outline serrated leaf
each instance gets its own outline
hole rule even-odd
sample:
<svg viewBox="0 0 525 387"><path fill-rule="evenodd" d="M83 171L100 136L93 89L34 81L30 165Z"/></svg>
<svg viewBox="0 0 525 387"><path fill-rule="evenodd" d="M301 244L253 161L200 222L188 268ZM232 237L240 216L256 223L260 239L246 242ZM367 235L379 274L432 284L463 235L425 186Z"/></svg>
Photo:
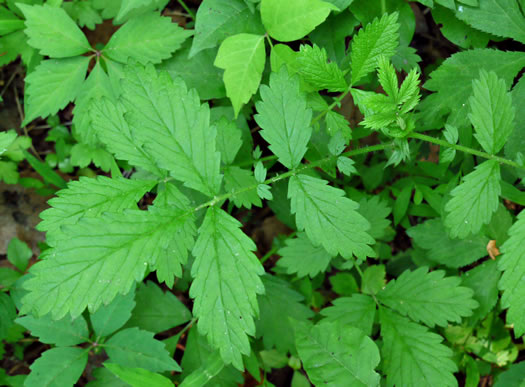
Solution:
<svg viewBox="0 0 525 387"><path fill-rule="evenodd" d="M25 125L40 116L43 117L56 113L62 109L78 95L81 86L84 81L90 59L89 57L75 57L73 58L44 60L36 67L34 71L25 78L26 86L25 114L26 116L22 125Z"/></svg>
<svg viewBox="0 0 525 387"><path fill-rule="evenodd" d="M64 347L71 346L83 343L89 341L89 333L87 324L85 319L81 316L73 320L67 317L57 321L48 316L43 316L38 319L30 315L21 317L16 320L16 323L31 331L32 336L37 336L42 343L51 344Z"/></svg>
<svg viewBox="0 0 525 387"><path fill-rule="evenodd" d="M132 311L136 304L134 300L135 292L131 291L124 295L118 295L111 303L102 306L94 313L90 315L91 324L92 324L94 332L96 333L98 338L108 336L122 327L130 319Z"/></svg>
<svg viewBox="0 0 525 387"><path fill-rule="evenodd" d="M359 207L358 212L366 218L371 225L369 233L374 239L380 239L384 238L391 223L388 217L392 211L387 202L378 196L374 196L369 198L364 198L359 201Z"/></svg>
<svg viewBox="0 0 525 387"><path fill-rule="evenodd" d="M269 148L278 157L280 162L289 169L297 167L305 154L312 131L310 124L312 115L311 109L307 108L306 97L299 89L299 82L297 78L288 74L286 68L282 67L279 73L271 73L269 86L263 85L260 91L262 101L256 103L257 113L254 117L258 125L262 128L261 135L270 144Z"/></svg>
<svg viewBox="0 0 525 387"><path fill-rule="evenodd" d="M299 277L304 277L308 275L312 278L318 274L327 270L333 257L321 246L314 246L307 237L305 233L298 233L297 238L290 238L286 240L286 246L278 250L278 254L282 256L277 262L277 266L286 269L287 274L295 274Z"/></svg>
<svg viewBox="0 0 525 387"><path fill-rule="evenodd" d="M62 6L71 17L75 20L79 27L85 27L91 30L94 30L97 24L101 24L103 20L99 12L94 8L92 3L88 1L83 1L81 2L75 2L63 3Z"/></svg>
<svg viewBox="0 0 525 387"><path fill-rule="evenodd" d="M251 12L248 6L241 0L204 0L199 7L196 14L195 37L189 55L190 58L202 50L215 47L226 38L240 33L259 34L264 34L264 28L261 23L258 13Z"/></svg>
<svg viewBox="0 0 525 387"><path fill-rule="evenodd" d="M110 83L109 78L102 68L101 62L97 62L95 66L91 71L87 79L83 82L75 102L75 107L73 111L73 123L75 126L75 133L76 139L80 142L91 145L99 145L98 137L95 129L93 125L90 113L93 109L94 102L105 97L111 100L115 100L115 95ZM113 125L109 121L108 126Z"/></svg>
<svg viewBox="0 0 525 387"><path fill-rule="evenodd" d="M373 244L374 240L367 232L370 227L369 222L357 212L358 204L346 197L344 191L327 185L327 181L305 175L291 176L289 183L288 196L291 200L291 212L296 215L296 219L298 230L304 230L314 245L322 245L332 256L339 254L348 259L354 255L361 259L376 255L369 245Z"/></svg>
<svg viewBox="0 0 525 387"><path fill-rule="evenodd" d="M182 43L190 36L192 35L192 31L183 29L171 21L171 18L159 16L157 13L147 13L133 18L128 21L113 34L110 40L103 50L103 54L116 61L125 64L131 59L135 60L142 64L152 63L156 64L165 59L170 58L172 53L181 47Z"/></svg>
<svg viewBox="0 0 525 387"><path fill-rule="evenodd" d="M333 322L340 321L343 326L352 326L361 329L365 334L370 335L372 334L372 329L375 317L376 308L376 304L371 296L360 294L355 294L350 297L341 297L337 298L332 302L332 306L322 309L320 313L328 321Z"/></svg>
<svg viewBox="0 0 525 387"><path fill-rule="evenodd" d="M125 367L138 368L143 368L152 372L175 371L181 371L180 367L170 356L163 343L153 338L154 334L137 328L129 328L118 332L103 344L103 346L108 355L109 360Z"/></svg>
<svg viewBox="0 0 525 387"><path fill-rule="evenodd" d="M499 163L494 160L490 160L484 162L476 167L474 171L465 176L462 183L452 190L451 194L452 198L447 203L445 207L447 214L444 221L445 225L449 228L451 237L464 238L471 234L477 233L483 224L487 224L491 219L492 215L497 209L499 202L499 196L501 192L500 181L500 170Z"/></svg>
<svg viewBox="0 0 525 387"><path fill-rule="evenodd" d="M121 213L106 213L95 218L84 218L74 225L63 227L63 232L57 240L54 248L46 250L45 257L31 268L32 278L23 284L30 292L24 299L25 312L32 309L40 315L52 312L54 318L61 318L69 312L72 317L79 316L87 306L92 313L103 303L110 303L119 293L124 294L128 292L135 281L142 281L148 265L154 267L158 259L172 252L171 243L185 243L193 236L195 227L192 213L171 209L151 208L147 211L131 210ZM185 263L187 256L169 256L180 264ZM56 276L57 270L62 275Z"/></svg>
<svg viewBox="0 0 525 387"><path fill-rule="evenodd" d="M264 35L258 35L242 33L229 37L222 42L216 57L214 64L218 67L225 70L223 77L227 95L231 101L235 112L235 117L239 114L241 107L249 101L251 97L258 89L261 80L266 58L264 39Z"/></svg>
<svg viewBox="0 0 525 387"><path fill-rule="evenodd" d="M378 78L381 85L386 94L392 98L397 104L399 91L398 86L398 82L397 75L393 66L385 56L380 56L378 59Z"/></svg>
<svg viewBox="0 0 525 387"><path fill-rule="evenodd" d="M472 235L464 239L454 239L450 238L445 227L441 219L432 219L420 224L407 229L407 233L413 240L416 245L426 250L427 258L434 262L453 268L463 267L472 263L487 255L486 247L489 241L489 239L481 235Z"/></svg>
<svg viewBox="0 0 525 387"><path fill-rule="evenodd" d="M261 16L263 24L271 37L282 42L287 42L301 39L305 36L326 19L332 10L337 10L337 8L331 4L320 0L290 0L284 2L280 0L261 0Z"/></svg>
<svg viewBox="0 0 525 387"><path fill-rule="evenodd" d="M145 6L149 5L152 1L153 0L121 0L120 2L120 6L118 10L118 14L116 16L116 20L122 20L127 14L136 9Z"/></svg>
<svg viewBox="0 0 525 387"><path fill-rule="evenodd" d="M142 329L155 333L159 333L184 323L190 320L191 314L182 302L171 292L163 292L158 285L150 281L138 287L135 298L136 304L130 319L125 326L136 326Z"/></svg>
<svg viewBox="0 0 525 387"><path fill-rule="evenodd" d="M128 161L132 165L143 169L161 178L165 178L167 173L157 165L155 158L140 145L134 138L130 127L124 117L126 110L121 102L114 103L107 98L103 98L93 102L89 113L91 117L93 127L99 140L119 159Z"/></svg>
<svg viewBox="0 0 525 387"><path fill-rule="evenodd" d="M72 386L77 382L83 372L88 360L88 350L82 348L72 347L63 347L50 349L44 352L30 367L31 371L24 383L24 386L31 387L55 387Z"/></svg>
<svg viewBox="0 0 525 387"><path fill-rule="evenodd" d="M375 343L359 329L351 326L346 326L339 323L323 322L312 326L308 323L295 322L296 345L301 360L311 382L315 385L372 387L379 386L380 375L374 371L380 361L379 351Z"/></svg>
<svg viewBox="0 0 525 387"><path fill-rule="evenodd" d="M0 133L0 155L1 155L7 151L9 147L15 140L17 136L17 135L16 131L12 130L9 131Z"/></svg>
<svg viewBox="0 0 525 387"><path fill-rule="evenodd" d="M461 323L461 318L472 315L472 311L480 305L472 298L474 293L470 288L460 286L461 281L460 277L445 277L445 272L440 270L428 272L428 268L422 267L412 271L406 270L396 279L390 281L377 295L378 300L393 309L417 322L421 322L430 327L434 327L434 325L447 326L448 322Z"/></svg>
<svg viewBox="0 0 525 387"><path fill-rule="evenodd" d="M230 200L232 200L236 207L245 207L249 209L254 205L258 207L262 206L261 200L254 189L242 191L243 190L242 189L247 187L256 185L257 184L252 171L235 166L231 166L224 169L224 185L226 192L241 191L233 195Z"/></svg>
<svg viewBox="0 0 525 387"><path fill-rule="evenodd" d="M507 87L504 81L493 72L488 73L481 69L479 79L473 81L473 94L469 100L471 111L469 118L476 131L474 135L485 151L491 154L496 154L503 148L514 128L513 122L515 114L510 93L507 92Z"/></svg>
<svg viewBox="0 0 525 387"><path fill-rule="evenodd" d="M237 126L235 122L229 120L224 116L214 123L217 127L217 136L216 141L218 150L221 154L221 160L223 164L228 165L233 163L239 151L243 145L242 130Z"/></svg>
<svg viewBox="0 0 525 387"><path fill-rule="evenodd" d="M219 191L222 178L220 171L220 155L216 150L215 140L216 134L215 128L209 125L210 113L207 103L202 106L195 90L187 90L186 86L180 78L172 80L166 72L157 73L153 66L128 66L125 72L126 76L122 82L123 99L128 112L124 117L131 128L134 139L139 141L159 166L169 171L173 177L183 182L187 187L195 189L211 197Z"/></svg>
<svg viewBox="0 0 525 387"><path fill-rule="evenodd" d="M83 54L91 49L88 40L72 19L67 14L62 8L52 6L47 4L42 6L38 5L31 6L19 3L17 6L23 13L26 19L26 28L25 32L29 38L28 43L33 47L39 50L42 55L46 55L55 58L62 58L71 57Z"/></svg>
<svg viewBox="0 0 525 387"><path fill-rule="evenodd" d="M501 300L501 306L508 310L506 316L507 322L514 325L515 337L521 337L525 332L525 311L523 307L523 303L525 299L525 288L523 278L525 275L525 251L523 248L523 237L525 234L525 211L522 210L518 216L517 220L509 230L509 238L501 247L502 256L498 260L498 269L503 272L502 276L499 282L499 288L504 291Z"/></svg>
<svg viewBox="0 0 525 387"><path fill-rule="evenodd" d="M424 84L424 88L435 93L431 94L420 103L418 108L421 112L421 123L426 128L441 128L443 124L442 116L451 112L453 117L467 124L468 99L472 93L472 81L478 77L481 69L493 71L508 85L512 84L515 76L525 65L525 54L521 52L513 52L490 49L475 49L457 53L445 60L439 68L430 74L430 79Z"/></svg>
<svg viewBox="0 0 525 387"><path fill-rule="evenodd" d="M313 46L307 45L302 45L297 60L299 73L303 79L317 90L321 90L326 89L330 92L344 91L347 87L343 73L336 63L328 61L326 50L314 44Z"/></svg>
<svg viewBox="0 0 525 387"><path fill-rule="evenodd" d="M500 274L497 267L498 263L493 260L486 260L481 264L463 274L462 279L462 284L474 290L474 298L480 305L469 319L469 323L474 323L486 317L496 304L497 303L499 294L498 289L498 283L500 278Z"/></svg>
<svg viewBox="0 0 525 387"><path fill-rule="evenodd" d="M52 207L39 214L42 220L38 226L38 230L47 232L48 243L53 242L55 234L61 235L60 226L74 224L82 217L96 217L107 211L118 212L130 208L137 208L136 204L143 195L154 186L155 182L119 178L111 179L104 176L99 176L94 179L82 177L77 181L68 182L68 188L58 192L56 197L51 199L49 203Z"/></svg>
<svg viewBox="0 0 525 387"><path fill-rule="evenodd" d="M7 257L8 261L16 267L19 271L24 272L28 265L29 261L33 254L32 249L28 247L26 243L22 241L17 238L12 238L7 246Z"/></svg>
<svg viewBox="0 0 525 387"><path fill-rule="evenodd" d="M191 273L194 279L190 289L190 295L194 299L193 315L199 319L198 324L199 332L206 336L213 348L219 349L222 357L226 364L232 363L237 369L243 369L241 353L247 355L251 352L247 335L255 335L254 316L258 313L257 294L261 294L265 291L260 276L264 273L264 269L253 252L256 248L254 242L241 231L239 222L222 210L215 207L210 207L199 230L199 234L193 252L195 259Z"/></svg>
<svg viewBox="0 0 525 387"><path fill-rule="evenodd" d="M22 20L9 10L1 6L0 11L0 35L6 35L10 33L24 28L24 20Z"/></svg>
<svg viewBox="0 0 525 387"><path fill-rule="evenodd" d="M452 352L449 348L442 344L443 338L435 333L429 332L427 328L411 321L385 308L380 308L381 333L383 340L383 345L381 349L383 368L387 376L387 387L397 386L410 387L431 386L441 387L448 386L457 386L457 381L453 373L458 370L452 358Z"/></svg>
<svg viewBox="0 0 525 387"><path fill-rule="evenodd" d="M144 386L155 387L170 387L174 385L171 380L159 374L151 372L142 368L137 368L123 367L117 364L107 362L103 365L121 380L133 387L140 387Z"/></svg>
<svg viewBox="0 0 525 387"><path fill-rule="evenodd" d="M293 324L290 319L298 321L305 321L315 315L303 302L304 298L301 294L292 289L286 281L270 275L266 275L262 277L265 290L265 294L258 297L258 301L260 309L260 318L256 322L257 339L262 337L265 349L276 348L278 351L286 353L288 352L295 353L295 343L293 334L295 322Z"/></svg>
<svg viewBox="0 0 525 387"><path fill-rule="evenodd" d="M522 13L518 2L514 0L481 0L478 7L462 6L457 7L456 16L459 19L464 21L473 27L485 32L502 37L509 37L520 42L525 43L525 19Z"/></svg>
<svg viewBox="0 0 525 387"><path fill-rule="evenodd" d="M399 27L398 20L398 12L391 14L385 14L379 19L377 18L360 31L352 40L351 51L352 84L354 84L377 67L379 57L383 56L388 59L393 56L398 45L399 36L398 31Z"/></svg>

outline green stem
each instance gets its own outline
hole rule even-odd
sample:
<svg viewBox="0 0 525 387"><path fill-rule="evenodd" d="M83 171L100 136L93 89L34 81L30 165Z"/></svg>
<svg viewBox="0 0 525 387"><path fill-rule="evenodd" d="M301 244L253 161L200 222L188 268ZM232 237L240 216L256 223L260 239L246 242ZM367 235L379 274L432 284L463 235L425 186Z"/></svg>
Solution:
<svg viewBox="0 0 525 387"><path fill-rule="evenodd" d="M382 14L385 14L386 12L386 0L381 0L381 10Z"/></svg>
<svg viewBox="0 0 525 387"><path fill-rule="evenodd" d="M410 134L409 133L408 137L421 140L450 148L484 158L490 160L495 160L502 164L504 164L520 169L525 170L525 167L511 160L494 155L457 144L452 144L446 141L430 136L420 133L414 132Z"/></svg>
<svg viewBox="0 0 525 387"><path fill-rule="evenodd" d="M353 85L349 85L348 88L337 97L335 98L333 103L329 105L326 109L317 115L312 121L312 125L316 123L335 107L341 103L341 102L344 98L350 91Z"/></svg>
<svg viewBox="0 0 525 387"><path fill-rule="evenodd" d="M386 149L393 146L393 143L388 143L384 144L379 144L360 148L342 153L341 155L335 156L332 155L308 164L304 164L294 169L287 172L268 179L261 183L254 184L243 188L214 197L214 199L200 205L191 211L195 212L205 208L210 207L229 199L234 196L244 192L250 191L256 189L259 184L267 184L267 185L286 179L299 173L305 170L318 167L341 156L350 157Z"/></svg>
<svg viewBox="0 0 525 387"><path fill-rule="evenodd" d="M193 20L197 19L196 18L196 16L194 12L185 4L184 0L177 0L178 2L182 7L188 14L191 18Z"/></svg>

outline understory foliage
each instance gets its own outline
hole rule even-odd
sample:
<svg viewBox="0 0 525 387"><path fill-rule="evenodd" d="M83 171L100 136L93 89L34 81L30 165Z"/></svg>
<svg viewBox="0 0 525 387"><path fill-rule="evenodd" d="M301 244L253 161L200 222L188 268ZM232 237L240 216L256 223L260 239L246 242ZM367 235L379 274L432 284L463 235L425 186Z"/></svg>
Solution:
<svg viewBox="0 0 525 387"><path fill-rule="evenodd" d="M477 386L483 377L496 386L517 386L525 380L524 345L525 317L525 196L523 192L525 131L525 52L498 49L502 41L525 43L523 2L516 0L420 0L418 4L399 0L203 0L196 11L180 0L187 21L183 28L170 18L163 0L4 1L0 4L1 65L20 57L26 69L23 128L47 117L56 151L41 161L28 151L32 140L13 131L0 133L0 179L54 194L37 227L47 235L37 262L30 265L31 250L16 238L9 243L8 258L13 267L2 273L0 338L14 344L26 330L49 348L33 362L29 376L0 375L1 385L72 386L82 377L91 386L236 386L249 379L270 387L273 369L291 367L288 383L294 386ZM411 45L417 15L428 12L457 51L439 64L424 63ZM265 249L249 231L262 217L272 216L288 228ZM86 33L108 18L118 27L106 43L88 40ZM18 163L25 159L45 181L19 178ZM74 106L71 131L55 115L72 102ZM93 173L66 182L63 177L90 166Z"/></svg>

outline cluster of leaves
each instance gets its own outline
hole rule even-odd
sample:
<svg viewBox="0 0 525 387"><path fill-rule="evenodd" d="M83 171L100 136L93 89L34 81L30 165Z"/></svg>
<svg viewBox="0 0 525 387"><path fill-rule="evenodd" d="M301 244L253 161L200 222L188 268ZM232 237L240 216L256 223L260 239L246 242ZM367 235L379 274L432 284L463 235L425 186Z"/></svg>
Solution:
<svg viewBox="0 0 525 387"><path fill-rule="evenodd" d="M9 131L0 135L0 178L17 183L16 162L25 158L50 187L60 188L43 213L38 229L47 233L38 261L28 269L31 251L19 240L10 241L8 259L16 269L2 272L0 338L16 343L26 329L41 342L52 346L33 363L28 377L0 376L6 385L59 386L73 385L86 373L91 385L169 386L238 385L249 375L265 386L272 368L293 368L292 385L382 386L456 386L461 371L467 386L477 386L482 377L496 377L495 386L519 385L524 379L524 362L518 362L525 332L525 249L525 212L513 211L525 205L523 155L525 112L525 78L515 79L525 64L525 53L486 48L487 44L509 38L525 44L525 19L518 0L423 0L414 8L426 6L446 37L461 49L432 71L421 88L420 80L426 72L410 43L416 27L412 7L403 0L368 2L345 0L204 0L196 12L195 23L182 28L160 13L168 1L151 0L8 1L0 9L0 44L10 53L1 59L6 63L20 55L27 70L23 127L40 117L49 119L48 141L54 142L56 152L42 162L26 151L32 140ZM294 233L276 237L270 252L261 258L256 243L243 231L240 216L250 223L254 207L266 206ZM120 26L106 44L88 41L84 33L106 19ZM54 168L68 174L93 164L107 175L88 176L66 183ZM348 94L359 109L354 127L336 108ZM73 101L72 131L54 115ZM412 245L401 250L397 236L409 235ZM161 342L159 332L177 332ZM169 289L187 301L182 303Z"/></svg>

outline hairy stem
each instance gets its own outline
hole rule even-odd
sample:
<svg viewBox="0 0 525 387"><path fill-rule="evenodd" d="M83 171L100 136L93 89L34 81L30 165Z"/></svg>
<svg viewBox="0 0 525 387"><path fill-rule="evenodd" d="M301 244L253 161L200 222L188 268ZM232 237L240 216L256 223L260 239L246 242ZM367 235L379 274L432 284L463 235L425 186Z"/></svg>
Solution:
<svg viewBox="0 0 525 387"><path fill-rule="evenodd" d="M455 149L455 150L481 157L490 160L495 160L502 164L504 164L520 169L525 170L525 167L511 160L494 155L457 144L452 144L446 141L430 136L420 133L415 132L408 135L408 137L421 140L442 146Z"/></svg>

